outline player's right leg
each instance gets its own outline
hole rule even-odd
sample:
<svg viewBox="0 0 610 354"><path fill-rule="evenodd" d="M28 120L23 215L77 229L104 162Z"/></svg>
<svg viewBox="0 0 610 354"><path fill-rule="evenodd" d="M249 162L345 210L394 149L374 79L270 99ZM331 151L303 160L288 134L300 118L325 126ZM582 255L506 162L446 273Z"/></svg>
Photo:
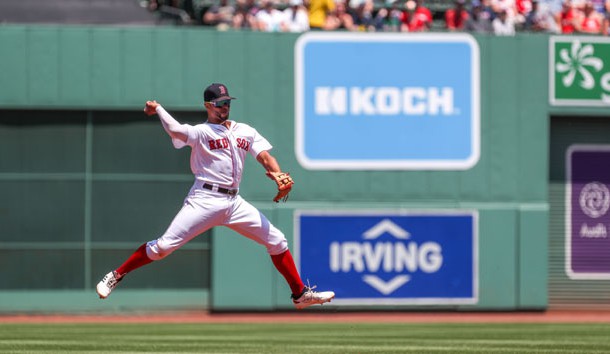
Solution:
<svg viewBox="0 0 610 354"><path fill-rule="evenodd" d="M97 285L96 287L96 291L98 295L102 300L109 296L112 291L118 284L122 279L122 277L119 277L116 271L112 271L107 273Z"/></svg>
<svg viewBox="0 0 610 354"><path fill-rule="evenodd" d="M104 299L107 297L123 278L123 276L134 270L152 262L153 262L153 259L149 258L147 254L147 242L138 248L119 268L106 274L102 280L96 285L96 290L100 298Z"/></svg>
<svg viewBox="0 0 610 354"><path fill-rule="evenodd" d="M188 242L195 237L217 224L221 222L222 215L219 208L210 199L202 200L196 200L188 199L180 211L175 217L165 233L157 239L148 242L142 245L118 268L106 274L96 287L96 291L100 298L104 299L108 297L125 275L134 270L152 262L164 258Z"/></svg>

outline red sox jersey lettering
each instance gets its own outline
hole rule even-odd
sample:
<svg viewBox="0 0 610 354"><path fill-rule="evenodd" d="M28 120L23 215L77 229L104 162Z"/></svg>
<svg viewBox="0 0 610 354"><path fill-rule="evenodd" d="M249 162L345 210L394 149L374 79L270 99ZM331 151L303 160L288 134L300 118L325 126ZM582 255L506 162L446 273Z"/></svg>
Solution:
<svg viewBox="0 0 610 354"><path fill-rule="evenodd" d="M213 150L223 148L225 149L229 147L229 144L228 139L224 138L223 139L209 140L208 142L210 150Z"/></svg>
<svg viewBox="0 0 610 354"><path fill-rule="evenodd" d="M249 151L250 146L250 142L248 140L241 138L237 138L237 146L242 149L246 151Z"/></svg>
<svg viewBox="0 0 610 354"><path fill-rule="evenodd" d="M221 138L223 139L209 140L208 143L210 150L221 149L227 149L229 146L229 140L226 138ZM247 139L243 138L238 138L236 139L237 145L237 147L244 150L245 151L249 151L250 146L250 142Z"/></svg>
<svg viewBox="0 0 610 354"><path fill-rule="evenodd" d="M187 145L191 146L191 169L196 179L209 183L216 184L225 188L239 188L240 183L246 157L249 154L256 158L259 153L272 148L271 144L253 128L246 124L232 121L229 129L223 125L206 123L188 127Z"/></svg>

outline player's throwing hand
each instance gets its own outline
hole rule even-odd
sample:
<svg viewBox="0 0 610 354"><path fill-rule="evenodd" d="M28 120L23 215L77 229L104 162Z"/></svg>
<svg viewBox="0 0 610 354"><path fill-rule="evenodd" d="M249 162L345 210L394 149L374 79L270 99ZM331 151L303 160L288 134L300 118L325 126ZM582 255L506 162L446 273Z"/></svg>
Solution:
<svg viewBox="0 0 610 354"><path fill-rule="evenodd" d="M145 106L144 111L148 116L151 116L157 114L156 109L159 105L156 100L152 100L154 101L147 101Z"/></svg>

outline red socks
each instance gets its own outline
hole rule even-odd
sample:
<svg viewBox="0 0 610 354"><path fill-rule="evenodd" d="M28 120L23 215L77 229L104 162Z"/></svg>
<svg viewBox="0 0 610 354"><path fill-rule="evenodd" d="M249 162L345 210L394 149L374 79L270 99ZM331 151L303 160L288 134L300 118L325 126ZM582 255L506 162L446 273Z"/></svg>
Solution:
<svg viewBox="0 0 610 354"><path fill-rule="evenodd" d="M276 269L281 273L288 283L294 296L297 296L301 294L304 288L304 285L297 270L293 259L289 249L283 253L276 255L271 255L271 258Z"/></svg>
<svg viewBox="0 0 610 354"><path fill-rule="evenodd" d="M146 248L146 243L138 248L120 267L115 270L117 274L121 277L132 271L154 261L147 257Z"/></svg>
<svg viewBox="0 0 610 354"><path fill-rule="evenodd" d="M276 268L288 282L292 293L296 296L300 295L304 289L304 285L296 268L296 266L289 250L277 255L271 255L272 262ZM142 244L119 268L115 270L119 277L122 277L130 272L154 261L147 257L146 248L146 244Z"/></svg>

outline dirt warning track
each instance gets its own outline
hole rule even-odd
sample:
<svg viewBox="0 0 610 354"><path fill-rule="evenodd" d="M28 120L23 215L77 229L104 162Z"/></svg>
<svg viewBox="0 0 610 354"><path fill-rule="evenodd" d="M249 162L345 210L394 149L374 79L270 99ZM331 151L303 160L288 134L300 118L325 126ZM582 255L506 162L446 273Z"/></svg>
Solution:
<svg viewBox="0 0 610 354"><path fill-rule="evenodd" d="M535 312L424 312L337 312L330 310L326 312L320 311L312 312L302 311L298 312L276 313L210 313L205 311L162 313L164 314L151 314L147 313L119 315L93 314L24 314L0 315L0 323L288 323L292 322L327 323L371 323L375 322L390 323L610 323L610 311L557 311Z"/></svg>

